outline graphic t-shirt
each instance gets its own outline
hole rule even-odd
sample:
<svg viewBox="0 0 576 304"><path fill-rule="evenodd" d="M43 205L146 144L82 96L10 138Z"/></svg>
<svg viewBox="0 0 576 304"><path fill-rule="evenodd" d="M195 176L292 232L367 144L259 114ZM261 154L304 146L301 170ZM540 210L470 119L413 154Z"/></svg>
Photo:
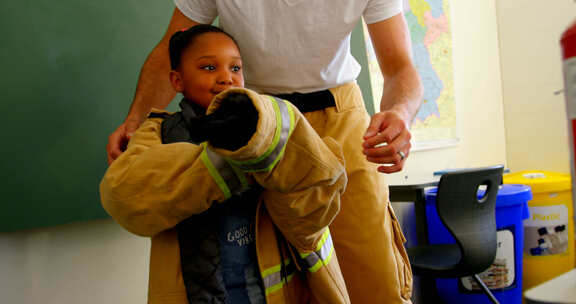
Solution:
<svg viewBox="0 0 576 304"><path fill-rule="evenodd" d="M263 289L257 261L255 243L255 228L256 200L249 200L247 201L230 201L223 204L219 210L219 232L220 254L221 270L230 303L248 304L265 303Z"/></svg>

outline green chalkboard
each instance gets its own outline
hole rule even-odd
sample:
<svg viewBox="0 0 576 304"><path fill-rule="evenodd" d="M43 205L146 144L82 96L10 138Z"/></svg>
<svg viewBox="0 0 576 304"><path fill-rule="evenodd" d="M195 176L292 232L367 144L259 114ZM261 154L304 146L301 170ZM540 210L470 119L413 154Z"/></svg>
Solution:
<svg viewBox="0 0 576 304"><path fill-rule="evenodd" d="M373 96L372 91L370 75L368 67L368 60L367 56L366 49L365 39L370 39L369 37L365 37L361 21L355 27L352 33L351 42L351 51L353 55L362 67L362 69L357 79L358 85L360 86L367 111L372 115L374 112Z"/></svg>
<svg viewBox="0 0 576 304"><path fill-rule="evenodd" d="M118 126L128 111L135 88L140 68L149 52L159 40L166 28L173 10L173 2L166 0L109 0L87 1L64 0L0 1L0 93L2 120L0 158L1 186L0 231L27 229L107 217L99 202L98 184L107 167L105 149L108 135Z"/></svg>
<svg viewBox="0 0 576 304"><path fill-rule="evenodd" d="M98 185L107 167L105 148L108 136L123 120L129 108L141 66L149 52L159 40L167 26L174 6L170 0L119 0L79 1L78 0L0 1L0 95L3 125L1 129L0 170L3 177L0 184L0 232L43 227L107 217L100 204ZM365 66L366 59L360 23L354 32L352 49L356 58ZM366 68L358 78L366 100L371 102L372 98Z"/></svg>

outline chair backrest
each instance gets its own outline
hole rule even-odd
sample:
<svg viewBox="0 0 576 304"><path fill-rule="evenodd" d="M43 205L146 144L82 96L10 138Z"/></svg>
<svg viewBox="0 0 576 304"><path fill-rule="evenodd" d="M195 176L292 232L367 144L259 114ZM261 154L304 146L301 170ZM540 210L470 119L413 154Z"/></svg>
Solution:
<svg viewBox="0 0 576 304"><path fill-rule="evenodd" d="M451 272L454 276L460 277L479 273L485 270L493 263L497 249L495 214L495 203L499 187L502 181L503 166L460 170L442 174L438 187L436 205L439 217L455 239L461 250L461 260ZM478 195L479 187L483 185L487 186L483 195L479 200Z"/></svg>

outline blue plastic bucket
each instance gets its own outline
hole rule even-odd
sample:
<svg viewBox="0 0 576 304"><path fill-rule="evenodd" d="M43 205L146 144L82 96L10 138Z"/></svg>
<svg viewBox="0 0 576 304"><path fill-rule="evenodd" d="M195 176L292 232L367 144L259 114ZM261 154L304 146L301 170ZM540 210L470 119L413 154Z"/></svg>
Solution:
<svg viewBox="0 0 576 304"><path fill-rule="evenodd" d="M530 186L506 184L501 186L497 195L496 208L496 220L498 239L498 249L496 258L492 266L484 272L480 276L496 297L502 303L522 303L522 267L523 245L523 220L529 217L527 202L532 199ZM489 299L480 289L471 277L454 279L435 279L439 296L447 303L490 303ZM435 205L437 188L431 188L426 193L426 213L429 235L430 244L455 243L455 241L438 216ZM478 191L479 198L483 196L483 191Z"/></svg>

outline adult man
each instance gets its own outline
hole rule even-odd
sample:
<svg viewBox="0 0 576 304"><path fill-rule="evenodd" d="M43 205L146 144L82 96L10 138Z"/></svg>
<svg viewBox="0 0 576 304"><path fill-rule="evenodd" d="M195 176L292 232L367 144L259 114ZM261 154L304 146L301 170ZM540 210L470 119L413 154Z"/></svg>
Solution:
<svg viewBox="0 0 576 304"><path fill-rule="evenodd" d="M247 87L263 93L274 94L300 105L301 110L320 136L331 136L343 146L349 182L348 188L342 198L341 212L331 226L336 250L352 303L409 303L412 277L403 244L404 239L389 203L387 188L383 175L376 172L390 173L400 171L410 150L410 133L408 128L420 104L421 88L419 79L410 59L409 37L402 14L401 0L282 0L268 1L246 0L176 0L176 7L164 38L151 53L142 69L135 98L126 120L109 138L108 153L110 163L121 153L120 147L146 116L151 107L164 108L175 95L167 76L170 70L167 48L168 39L175 31L201 23L211 23L218 15L222 27L234 36L244 57L244 66ZM358 86L354 83L360 68L350 53L350 33L362 15L367 24L385 81L380 113L374 115L369 123Z"/></svg>

